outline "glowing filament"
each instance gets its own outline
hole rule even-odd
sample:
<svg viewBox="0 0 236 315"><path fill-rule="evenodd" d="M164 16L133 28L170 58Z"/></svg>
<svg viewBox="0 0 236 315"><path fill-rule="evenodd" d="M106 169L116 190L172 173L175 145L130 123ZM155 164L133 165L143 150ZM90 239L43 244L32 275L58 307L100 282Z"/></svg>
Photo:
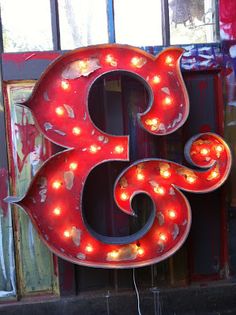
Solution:
<svg viewBox="0 0 236 315"><path fill-rule="evenodd" d="M52 187L57 190L58 189L60 188L62 184L61 183L60 181L55 181L52 183Z"/></svg>
<svg viewBox="0 0 236 315"><path fill-rule="evenodd" d="M172 57L169 55L168 55L165 60L166 64L171 65L172 64L174 60L173 57Z"/></svg>
<svg viewBox="0 0 236 315"><path fill-rule="evenodd" d="M210 150L206 148L202 148L200 151L200 154L204 156L208 155L210 151L208 151Z"/></svg>
<svg viewBox="0 0 236 315"><path fill-rule="evenodd" d="M117 145L115 148L115 152L119 154L120 154L124 151L124 147L120 145Z"/></svg>
<svg viewBox="0 0 236 315"><path fill-rule="evenodd" d="M72 162L71 164L70 162L69 168L72 170L76 170L78 166L78 164L74 162Z"/></svg>
<svg viewBox="0 0 236 315"><path fill-rule="evenodd" d="M75 127L72 129L72 133L77 136L80 135L81 132L80 128L76 127Z"/></svg>
<svg viewBox="0 0 236 315"><path fill-rule="evenodd" d="M63 80L62 82L61 80L61 87L63 90L67 90L69 87L69 83L67 81Z"/></svg>
<svg viewBox="0 0 236 315"><path fill-rule="evenodd" d="M57 107L55 110L55 111L58 116L62 116L64 113L64 111L63 107L59 106L61 107Z"/></svg>
<svg viewBox="0 0 236 315"><path fill-rule="evenodd" d="M72 235L71 234L68 230L65 230L63 234L64 236L64 237L68 238Z"/></svg>
<svg viewBox="0 0 236 315"><path fill-rule="evenodd" d="M156 75L153 77L153 83L157 84L160 83L161 79L160 80L160 76Z"/></svg>
<svg viewBox="0 0 236 315"><path fill-rule="evenodd" d="M53 211L54 215L59 216L61 213L61 209L58 207L56 207L56 209L55 207Z"/></svg>
<svg viewBox="0 0 236 315"><path fill-rule="evenodd" d="M164 195L165 193L165 189L164 188L160 186L156 186L155 188L154 186L154 192L160 195Z"/></svg>
<svg viewBox="0 0 236 315"><path fill-rule="evenodd" d="M124 192L123 191L120 195L120 199L124 201L128 200L129 198L129 197L128 193Z"/></svg>
<svg viewBox="0 0 236 315"><path fill-rule="evenodd" d="M85 252L91 253L93 251L93 247L89 244L88 244L85 249L87 251Z"/></svg>
<svg viewBox="0 0 236 315"><path fill-rule="evenodd" d="M172 99L171 98L167 96L166 98L165 96L164 103L166 105L171 105L172 103Z"/></svg>

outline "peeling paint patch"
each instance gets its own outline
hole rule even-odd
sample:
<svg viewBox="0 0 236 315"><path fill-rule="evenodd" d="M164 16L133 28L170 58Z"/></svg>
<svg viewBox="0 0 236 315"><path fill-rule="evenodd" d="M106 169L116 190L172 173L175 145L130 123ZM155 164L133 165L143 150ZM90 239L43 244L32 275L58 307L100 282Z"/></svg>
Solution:
<svg viewBox="0 0 236 315"><path fill-rule="evenodd" d="M68 115L68 117L73 118L75 118L75 115L73 110L72 107L66 104L63 105L66 110L66 111Z"/></svg>
<svg viewBox="0 0 236 315"><path fill-rule="evenodd" d="M115 251L108 252L107 255L106 260L109 261L119 261L132 260L136 259L136 258L138 254L138 249L137 245L133 244L129 244L120 248L119 250Z"/></svg>
<svg viewBox="0 0 236 315"><path fill-rule="evenodd" d="M76 246L80 246L81 238L82 231L73 226L72 229L72 239L74 243Z"/></svg>
<svg viewBox="0 0 236 315"><path fill-rule="evenodd" d="M164 215L160 212L157 213L157 218L160 226L162 226L165 222Z"/></svg>
<svg viewBox="0 0 236 315"><path fill-rule="evenodd" d="M67 79L75 79L80 77L83 76L87 77L88 76L95 71L100 68L101 68L101 66L99 62L99 59L95 58L89 58L91 59L82 60L78 60L73 62L68 65L62 73L62 78Z"/></svg>
<svg viewBox="0 0 236 315"><path fill-rule="evenodd" d="M66 171L68 172L64 172L64 177L65 185L68 190L71 190L73 186L74 182L74 175L73 171Z"/></svg>
<svg viewBox="0 0 236 315"><path fill-rule="evenodd" d="M77 258L81 260L85 260L86 259L86 255L83 253L78 253L76 256Z"/></svg>
<svg viewBox="0 0 236 315"><path fill-rule="evenodd" d="M45 121L44 126L45 131L51 130L53 127L53 125L51 123L47 122L46 123Z"/></svg>
<svg viewBox="0 0 236 315"><path fill-rule="evenodd" d="M179 228L177 224L174 224L172 233L171 233L174 240L176 239L179 234Z"/></svg>
<svg viewBox="0 0 236 315"><path fill-rule="evenodd" d="M66 133L60 130L55 129L54 131L53 129L54 132L62 136L65 136L66 134Z"/></svg>

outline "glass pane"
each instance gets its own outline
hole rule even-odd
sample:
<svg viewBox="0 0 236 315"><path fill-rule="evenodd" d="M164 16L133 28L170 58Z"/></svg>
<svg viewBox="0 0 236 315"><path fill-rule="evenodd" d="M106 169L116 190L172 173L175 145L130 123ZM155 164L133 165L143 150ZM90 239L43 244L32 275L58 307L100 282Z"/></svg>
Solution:
<svg viewBox="0 0 236 315"><path fill-rule="evenodd" d="M115 24L116 43L128 44L136 46L147 46L162 45L162 21L161 4L161 0L130 0L126 1L122 0L114 0Z"/></svg>
<svg viewBox="0 0 236 315"><path fill-rule="evenodd" d="M46 0L36 1L38 0L0 0L3 28L3 32L4 52L11 52L28 51L39 50L49 50L53 48L52 39L50 9L50 1Z"/></svg>
<svg viewBox="0 0 236 315"><path fill-rule="evenodd" d="M179 44L202 43L208 43L215 42L217 38L216 35L216 23L215 4L215 0L169 0L169 8L170 30L170 38L171 44Z"/></svg>
<svg viewBox="0 0 236 315"><path fill-rule="evenodd" d="M61 45L62 49L73 49L73 48L95 44L107 43L108 41L107 13L106 8L106 0L99 0L101 1L93 0L62 0L58 2L59 7L60 29L61 41Z"/></svg>

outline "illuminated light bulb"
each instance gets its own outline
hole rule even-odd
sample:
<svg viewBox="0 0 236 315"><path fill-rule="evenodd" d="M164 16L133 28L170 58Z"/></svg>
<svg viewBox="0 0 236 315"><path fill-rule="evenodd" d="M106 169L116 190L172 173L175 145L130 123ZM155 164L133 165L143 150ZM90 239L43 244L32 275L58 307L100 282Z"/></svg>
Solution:
<svg viewBox="0 0 236 315"><path fill-rule="evenodd" d="M68 230L65 230L63 234L64 236L64 237L68 238L72 235L71 234Z"/></svg>
<svg viewBox="0 0 236 315"><path fill-rule="evenodd" d="M86 251L86 252L90 253L93 252L93 247L89 244L88 244L85 249Z"/></svg>
<svg viewBox="0 0 236 315"><path fill-rule="evenodd" d="M69 89L69 82L64 80L62 80L61 83L61 88L65 90Z"/></svg>
<svg viewBox="0 0 236 315"><path fill-rule="evenodd" d="M214 179L218 177L219 176L219 172L215 171L212 171L210 175L212 180L213 179Z"/></svg>
<svg viewBox="0 0 236 315"><path fill-rule="evenodd" d="M64 111L65 112L63 107L59 106L61 107L57 107L55 110L56 114L59 116L60 116L64 115Z"/></svg>
<svg viewBox="0 0 236 315"><path fill-rule="evenodd" d="M123 152L124 151L124 147L120 145L117 145L115 148L115 152L119 154Z"/></svg>
<svg viewBox="0 0 236 315"><path fill-rule="evenodd" d="M117 62L112 55L108 54L106 57L106 59L105 59L107 63L108 63L112 66L117 66Z"/></svg>
<svg viewBox="0 0 236 315"><path fill-rule="evenodd" d="M223 146L219 145L217 145L216 147L215 145L215 150L219 153L220 153L224 150Z"/></svg>
<svg viewBox="0 0 236 315"><path fill-rule="evenodd" d="M55 181L52 183L52 187L55 189L59 189L61 186L62 185L60 181Z"/></svg>
<svg viewBox="0 0 236 315"><path fill-rule="evenodd" d="M160 232L159 237L160 240L165 242L166 240L167 242L167 235L165 233L161 233Z"/></svg>
<svg viewBox="0 0 236 315"><path fill-rule="evenodd" d="M160 123L159 119L157 118L153 118L151 119L147 119L145 120L145 124L148 126L150 126L150 129L153 131L158 130Z"/></svg>
<svg viewBox="0 0 236 315"><path fill-rule="evenodd" d="M89 149L90 153L94 153L93 154L97 153L97 151L101 148L96 146L96 145L91 145Z"/></svg>
<svg viewBox="0 0 236 315"><path fill-rule="evenodd" d="M124 201L128 200L129 198L129 197L128 193L124 192L123 191L120 195L120 199Z"/></svg>
<svg viewBox="0 0 236 315"><path fill-rule="evenodd" d="M137 176L137 180L140 180L138 181L144 180L145 177L144 174L139 172L138 174L137 172L136 178Z"/></svg>
<svg viewBox="0 0 236 315"><path fill-rule="evenodd" d="M154 186L154 192L160 195L164 195L165 193L165 189L164 188L160 186L156 186L155 188Z"/></svg>
<svg viewBox="0 0 236 315"><path fill-rule="evenodd" d="M153 83L157 84L160 83L161 79L160 80L160 76L156 75L153 77Z"/></svg>
<svg viewBox="0 0 236 315"><path fill-rule="evenodd" d="M168 55L165 60L166 64L171 65L172 64L174 60L173 57L172 57L169 55Z"/></svg>
<svg viewBox="0 0 236 315"><path fill-rule="evenodd" d="M74 162L72 162L71 164L70 162L69 168L72 170L76 170L78 166L78 164Z"/></svg>
<svg viewBox="0 0 236 315"><path fill-rule="evenodd" d="M166 105L171 105L172 103L172 99L171 98L167 96L166 98L165 96L164 103Z"/></svg>
<svg viewBox="0 0 236 315"><path fill-rule="evenodd" d="M168 170L162 170L161 169L160 174L163 178L169 178L171 176L171 172Z"/></svg>
<svg viewBox="0 0 236 315"><path fill-rule="evenodd" d="M55 207L53 211L54 215L59 216L61 213L61 209L58 207L56 207L56 209Z"/></svg>
<svg viewBox="0 0 236 315"><path fill-rule="evenodd" d="M170 219L175 219L177 215L175 210L172 210L172 209L168 211L168 215Z"/></svg>
<svg viewBox="0 0 236 315"><path fill-rule="evenodd" d="M200 154L204 156L208 155L210 151L208 151L210 150L206 148L202 148L200 151Z"/></svg>
<svg viewBox="0 0 236 315"><path fill-rule="evenodd" d="M138 255L142 256L144 253L144 249L139 247L138 247L137 251Z"/></svg>
<svg viewBox="0 0 236 315"><path fill-rule="evenodd" d="M88 65L88 61L81 60L80 62L79 60L79 67L82 72L85 71L87 71Z"/></svg>
<svg viewBox="0 0 236 315"><path fill-rule="evenodd" d="M113 259L118 257L119 255L118 251L115 251L115 250L111 252L110 255Z"/></svg>
<svg viewBox="0 0 236 315"><path fill-rule="evenodd" d="M138 66L139 62L139 58L137 57L133 57L131 60L132 65L134 66Z"/></svg>
<svg viewBox="0 0 236 315"><path fill-rule="evenodd" d="M81 131L82 130L78 127L74 127L72 130L72 133L77 136L80 135Z"/></svg>
<svg viewBox="0 0 236 315"><path fill-rule="evenodd" d="M187 182L191 184L195 183L196 181L196 177L190 175L186 177Z"/></svg>

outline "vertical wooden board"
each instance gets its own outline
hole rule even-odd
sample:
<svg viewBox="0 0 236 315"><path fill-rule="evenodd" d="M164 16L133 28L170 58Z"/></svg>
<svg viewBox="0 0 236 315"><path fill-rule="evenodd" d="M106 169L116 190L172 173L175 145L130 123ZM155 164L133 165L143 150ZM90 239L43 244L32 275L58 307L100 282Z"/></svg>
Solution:
<svg viewBox="0 0 236 315"><path fill-rule="evenodd" d="M9 180L8 172L7 151L5 133L5 113L3 105L3 98L1 93L0 108L0 300L16 296L16 285L15 268L15 264L13 242L13 234L12 221L11 208L8 204L4 202L4 198L9 194L9 185L8 178ZM0 91L2 91L2 85L0 82Z"/></svg>
<svg viewBox="0 0 236 315"><path fill-rule="evenodd" d="M3 203L5 202L1 199L6 197L8 193L7 170L4 168L0 168L0 192L1 196L0 207L0 300L3 298L13 297L16 296L15 270L15 264L13 242L13 231L12 224L11 207Z"/></svg>
<svg viewBox="0 0 236 315"><path fill-rule="evenodd" d="M31 113L24 107L16 105L28 98L34 85L34 82L24 82L22 83L9 84L7 87L7 95L9 110L9 114L8 121L11 125L8 131L9 144L11 159L11 168L13 190L16 196L23 196L27 189L33 176L42 163L50 154L50 147L47 141L40 133L35 126ZM38 236L31 222L28 217L22 210L17 208L15 217L16 221L16 231L17 243L16 247L18 260L19 274L19 287L22 295L26 295L39 292L53 292L55 288L55 281L52 255L41 241Z"/></svg>

